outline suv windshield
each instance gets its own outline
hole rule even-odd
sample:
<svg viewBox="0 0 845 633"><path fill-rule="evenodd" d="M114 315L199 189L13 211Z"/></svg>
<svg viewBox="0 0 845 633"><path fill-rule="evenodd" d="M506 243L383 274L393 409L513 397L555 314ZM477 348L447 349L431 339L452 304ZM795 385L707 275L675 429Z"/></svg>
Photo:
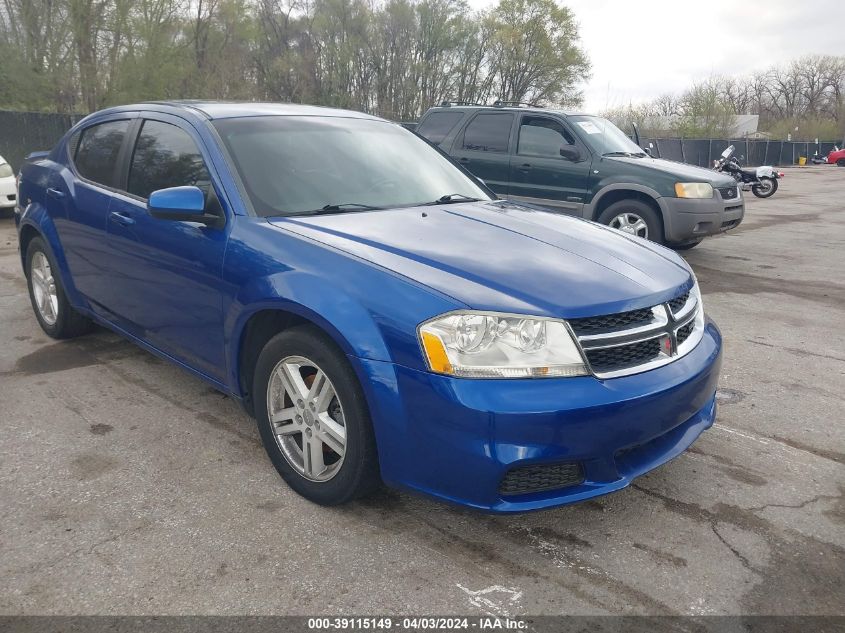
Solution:
<svg viewBox="0 0 845 633"><path fill-rule="evenodd" d="M397 125L376 120L330 117L268 116L217 120L213 122L237 168L256 213L263 216L296 215L316 213L334 213L419 205L433 202L446 197L449 202L467 198L489 200L490 196L435 149L414 134Z"/></svg>
<svg viewBox="0 0 845 633"><path fill-rule="evenodd" d="M567 116L567 120L573 123L595 152L602 155L632 155L642 157L646 156L645 152L631 140L609 120L601 117L581 115Z"/></svg>

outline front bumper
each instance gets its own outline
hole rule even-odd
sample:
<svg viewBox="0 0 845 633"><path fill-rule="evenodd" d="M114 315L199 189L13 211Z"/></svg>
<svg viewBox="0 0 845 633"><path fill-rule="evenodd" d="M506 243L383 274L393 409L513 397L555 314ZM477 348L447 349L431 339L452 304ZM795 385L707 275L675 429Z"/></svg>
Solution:
<svg viewBox="0 0 845 633"><path fill-rule="evenodd" d="M688 242L732 229L740 224L744 216L744 200L741 196L730 200L723 200L718 190L712 199L691 199L668 197L661 198L664 208L664 230L666 241L676 243Z"/></svg>
<svg viewBox="0 0 845 633"><path fill-rule="evenodd" d="M450 378L383 362L358 360L373 417L383 478L387 484L422 492L450 502L494 512L519 512L553 507L605 494L626 487L634 478L662 464L684 451L715 419L715 392L721 358L721 336L714 323L708 321L702 341L688 355L658 369L620 378L600 380L593 377L523 380L487 380ZM505 496L498 491L504 475L514 467L578 462L583 470L584 482L564 489Z"/></svg>

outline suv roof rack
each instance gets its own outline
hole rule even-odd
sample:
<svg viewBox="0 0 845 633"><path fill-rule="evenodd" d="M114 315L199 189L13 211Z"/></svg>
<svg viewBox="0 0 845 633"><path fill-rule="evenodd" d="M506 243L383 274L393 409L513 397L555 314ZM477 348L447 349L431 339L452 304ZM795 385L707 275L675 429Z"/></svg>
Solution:
<svg viewBox="0 0 845 633"><path fill-rule="evenodd" d="M463 106L477 106L484 105L479 103L464 101L455 101L443 100L439 105L440 107Z"/></svg>
<svg viewBox="0 0 845 633"><path fill-rule="evenodd" d="M497 100L493 103L493 107L504 107L513 106L520 107L518 106L529 107L541 108L544 106L534 103L525 102L517 101L509 101Z"/></svg>

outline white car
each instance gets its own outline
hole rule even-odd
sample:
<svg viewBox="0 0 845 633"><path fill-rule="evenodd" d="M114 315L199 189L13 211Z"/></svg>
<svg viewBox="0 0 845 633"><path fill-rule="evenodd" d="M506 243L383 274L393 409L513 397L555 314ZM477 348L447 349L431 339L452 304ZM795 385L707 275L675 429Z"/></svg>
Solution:
<svg viewBox="0 0 845 633"><path fill-rule="evenodd" d="M16 181L13 169L5 160L1 155L0 157L0 210L12 209L16 204Z"/></svg>

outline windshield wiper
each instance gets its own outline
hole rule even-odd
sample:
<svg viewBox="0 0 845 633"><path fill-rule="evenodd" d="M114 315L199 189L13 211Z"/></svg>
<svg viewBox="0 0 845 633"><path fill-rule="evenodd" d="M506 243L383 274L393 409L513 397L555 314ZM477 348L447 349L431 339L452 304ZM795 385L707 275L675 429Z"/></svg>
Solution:
<svg viewBox="0 0 845 633"><path fill-rule="evenodd" d="M453 193L442 196L436 200L424 203L418 206L428 206L464 202L475 202L481 199L458 193Z"/></svg>
<svg viewBox="0 0 845 633"><path fill-rule="evenodd" d="M339 204L328 204L319 209L304 212L297 215L315 215L336 213L340 213L350 211L373 210L381 210L383 207L357 203L341 203Z"/></svg>

